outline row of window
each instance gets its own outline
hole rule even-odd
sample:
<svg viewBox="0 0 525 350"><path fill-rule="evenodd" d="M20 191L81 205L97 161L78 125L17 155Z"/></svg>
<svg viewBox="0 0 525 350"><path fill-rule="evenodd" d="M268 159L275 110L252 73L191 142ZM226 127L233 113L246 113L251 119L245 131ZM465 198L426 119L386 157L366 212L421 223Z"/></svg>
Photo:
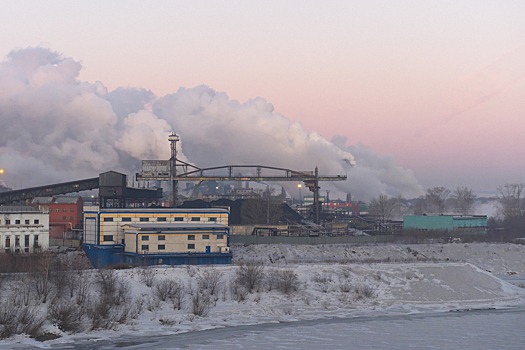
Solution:
<svg viewBox="0 0 525 350"><path fill-rule="evenodd" d="M113 240L113 235L104 235L103 241L108 242L112 242ZM205 234L201 236L203 240L207 240L211 239L209 234ZM149 241L149 235L142 235L141 238L142 241ZM217 240L221 240L225 238L223 234L219 234L215 236ZM158 235L157 238L158 241L164 241L165 239L165 235ZM193 240L193 242L196 238L196 235L188 235L187 238L189 240Z"/></svg>
<svg viewBox="0 0 525 350"><path fill-rule="evenodd" d="M149 245L145 244L144 244L142 245L141 246L141 250L144 251L149 251ZM157 250L165 250L165 246L164 244L160 244L157 246ZM188 244L186 248L190 250L195 249L195 244Z"/></svg>
<svg viewBox="0 0 525 350"><path fill-rule="evenodd" d="M70 208L70 212L75 212L75 208ZM60 212L60 210L61 209L57 208L56 207L55 212L59 213L57 212ZM62 211L63 212L67 212L67 208L63 208Z"/></svg>
<svg viewBox="0 0 525 350"><path fill-rule="evenodd" d="M149 222L151 217L140 217L138 222ZM105 222L113 222L115 218L111 217L104 217L103 220ZM123 222L132 222L132 218L130 217L122 217L121 220ZM168 221L166 217L157 217L156 220L158 222L164 222ZM174 216L173 221L177 222L181 222L184 221L184 217L175 217ZM201 221L201 217L191 217L191 221L193 222L197 222ZM217 221L217 217L209 217L208 216L207 221L211 222L215 222ZM156 218L151 218L151 219L155 219Z"/></svg>
<svg viewBox="0 0 525 350"><path fill-rule="evenodd" d="M13 221L15 225L19 225L21 224L21 220L17 219ZM24 221L24 225L30 225L30 219L25 219ZM5 225L11 225L11 221L13 220L7 219L5 221ZM34 225L39 224L39 219L34 219L33 222ZM2 222L0 219L0 224L2 224Z"/></svg>
<svg viewBox="0 0 525 350"><path fill-rule="evenodd" d="M210 235L208 234L204 234L201 236L203 240L208 240L210 239ZM149 236L147 235L142 235L141 238L142 241L149 241ZM193 235L188 235L188 240L195 240L197 236ZM157 238L160 242L160 240L165 240L165 235L158 235ZM223 239L223 236L225 235L220 234L218 236L217 234L217 239Z"/></svg>
<svg viewBox="0 0 525 350"><path fill-rule="evenodd" d="M7 235L5 238L4 242L4 246L7 250L11 245L11 236ZM30 244L30 235L25 235L24 238L24 246L29 248ZM14 243L15 247L19 247L20 245L20 236L18 235L14 235L15 239ZM33 244L35 247L38 246L39 240L39 236L34 234L33 239Z"/></svg>

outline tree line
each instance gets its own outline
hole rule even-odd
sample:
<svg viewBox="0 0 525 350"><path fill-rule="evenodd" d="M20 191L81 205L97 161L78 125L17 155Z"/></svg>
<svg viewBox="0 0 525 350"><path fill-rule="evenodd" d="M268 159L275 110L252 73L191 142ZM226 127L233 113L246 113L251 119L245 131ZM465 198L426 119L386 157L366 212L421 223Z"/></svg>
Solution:
<svg viewBox="0 0 525 350"><path fill-rule="evenodd" d="M369 215L373 216L383 222L411 214L416 215L421 215L425 214L434 215L438 215L446 213L451 213L465 215L471 215L475 213L475 205L478 198L471 188L460 186L453 190L440 186L430 188L426 190L425 194L413 201L406 200L400 196L394 197L382 194L372 200L369 206ZM497 215L491 219L501 223L513 221L524 216L524 206L523 199L521 195L524 184L520 183L509 183L497 187Z"/></svg>

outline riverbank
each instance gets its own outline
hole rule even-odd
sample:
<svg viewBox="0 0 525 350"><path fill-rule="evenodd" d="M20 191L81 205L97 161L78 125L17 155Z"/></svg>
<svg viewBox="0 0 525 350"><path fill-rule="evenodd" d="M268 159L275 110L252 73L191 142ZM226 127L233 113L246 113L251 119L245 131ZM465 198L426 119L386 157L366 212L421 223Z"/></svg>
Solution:
<svg viewBox="0 0 525 350"><path fill-rule="evenodd" d="M66 331L57 325L58 321L47 318L43 325L45 333L57 335L58 339L42 342L20 335L0 342L0 348L27 347L47 348L76 339L104 339L110 337L171 334L230 326L338 317L449 311L463 309L512 307L525 304L525 290L493 275L525 272L524 247L518 244L462 244L439 245L371 246L257 246L235 247L234 253L237 263L259 261L265 265L259 265L264 276L250 291L239 280L240 266L190 266L142 268L101 272L94 270L86 271L79 282L89 286L84 304L76 304L79 291L63 296L51 298L45 303L34 303L41 317L53 307L53 302L64 304L70 302L81 321L75 331ZM99 315L99 323L94 323L92 305L99 305L104 295L104 278L114 284L113 295L120 298L107 315ZM159 287L173 280L178 291L162 295ZM104 323L105 318L112 317L112 313L117 316L114 321ZM3 290L4 301L10 296L4 285ZM474 266L476 261L483 267Z"/></svg>

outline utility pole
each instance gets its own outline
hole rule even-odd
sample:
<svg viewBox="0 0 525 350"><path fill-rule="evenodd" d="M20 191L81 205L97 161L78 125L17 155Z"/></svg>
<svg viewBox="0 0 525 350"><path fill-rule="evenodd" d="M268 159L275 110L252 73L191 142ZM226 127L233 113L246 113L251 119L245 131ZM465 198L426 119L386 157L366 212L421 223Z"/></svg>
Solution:
<svg viewBox="0 0 525 350"><path fill-rule="evenodd" d="M267 185L267 193L268 197L267 204L267 225L271 224L270 223L270 192L269 185Z"/></svg>
<svg viewBox="0 0 525 350"><path fill-rule="evenodd" d="M176 144L180 139L178 135L173 132L169 135L168 139L170 143L171 147L170 170L171 181L172 190L171 207L177 207L178 187L178 182L179 181L175 180L177 173L176 162L177 164L177 153Z"/></svg>

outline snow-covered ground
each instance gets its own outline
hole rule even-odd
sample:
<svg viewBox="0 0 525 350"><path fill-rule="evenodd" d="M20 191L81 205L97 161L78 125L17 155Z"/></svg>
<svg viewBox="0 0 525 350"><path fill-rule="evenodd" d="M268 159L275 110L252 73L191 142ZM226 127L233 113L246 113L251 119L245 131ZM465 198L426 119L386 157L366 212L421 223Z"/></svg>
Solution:
<svg viewBox="0 0 525 350"><path fill-rule="evenodd" d="M385 262L412 262L425 261L430 262L434 261L441 262L468 262L496 275L511 274L525 274L525 245L505 243L501 244L489 243L454 243L450 244L416 244L412 245L396 244L355 245L261 245L239 246L234 248L234 261L257 259L272 264L315 263L315 262L358 263Z"/></svg>
<svg viewBox="0 0 525 350"><path fill-rule="evenodd" d="M266 276L280 276L284 271L297 277L294 289L285 294L273 281L272 291L266 282L249 293L240 291L234 287L239 265L210 267L198 266L153 267L153 286L147 287L143 269L115 270L114 274L119 283L128 287L129 297L127 302L137 313L123 324L117 324L113 330L101 330L71 334L59 330L57 326L48 321L44 324L45 331L61 335L58 339L42 342L38 342L25 336L17 336L0 342L0 348L48 347L80 338L103 338L176 333L228 326L334 317L444 311L460 309L504 307L525 304L525 289L506 282L494 275L525 275L525 245L508 244L471 244L377 245L357 246L349 245L300 246L278 245L264 245L237 247L233 250L236 263L257 260L263 262ZM219 288L211 295L208 314L203 317L193 315L191 293L196 294L200 280L210 280L211 276L219 277ZM175 299L159 300L156 285L165 280L174 280L185 287L180 310ZM98 293L100 273L93 270L86 275L93 294ZM45 310L45 306L39 305L39 310Z"/></svg>

